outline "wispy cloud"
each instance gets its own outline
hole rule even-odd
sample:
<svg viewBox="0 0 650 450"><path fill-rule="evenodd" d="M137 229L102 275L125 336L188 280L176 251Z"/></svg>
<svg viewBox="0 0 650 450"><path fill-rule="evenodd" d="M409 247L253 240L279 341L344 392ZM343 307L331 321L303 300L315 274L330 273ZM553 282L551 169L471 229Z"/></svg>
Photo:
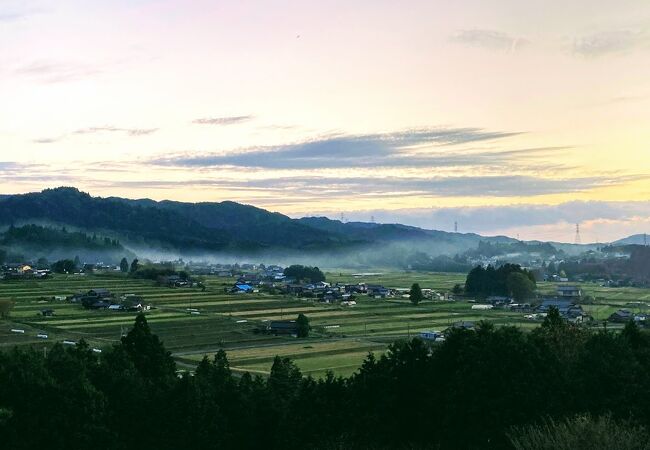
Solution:
<svg viewBox="0 0 650 450"><path fill-rule="evenodd" d="M27 164L10 161L0 161L0 172L14 171L27 168L31 166L32 165Z"/></svg>
<svg viewBox="0 0 650 450"><path fill-rule="evenodd" d="M498 175L484 176L467 174L462 176L400 177L393 176L361 177L290 176L259 179L236 179L224 177L222 173L211 178L207 172L203 177L189 176L185 179L170 181L164 179L138 180L109 180L102 187L169 189L179 186L205 188L252 193L256 192L264 194L267 201L273 199L322 201L339 200L349 198L366 199L417 197L443 198L464 197L496 197L500 198L523 197L532 197L563 193L579 193L598 188L618 185L650 177L646 176L609 176L546 178L532 175Z"/></svg>
<svg viewBox="0 0 650 450"><path fill-rule="evenodd" d="M650 232L650 201L629 202L573 201L555 205L531 204L495 206L433 208L420 208L389 210L385 209L355 210L345 212L346 217L350 220L368 221L371 215L379 223L400 223L429 229L452 230L454 222L458 222L460 232L474 232L486 235L503 234L514 236L521 233L523 238L530 239L534 238L547 239L569 242L573 240L575 223L581 223L585 241L607 241L621 238L630 234L642 232ZM314 211L308 213L293 214L297 217L308 215L323 215L336 218L340 212Z"/></svg>
<svg viewBox="0 0 650 450"><path fill-rule="evenodd" d="M192 123L196 124L205 125L231 125L246 122L251 120L255 117L251 115L245 115L243 116L233 116L210 118L201 118L193 120Z"/></svg>
<svg viewBox="0 0 650 450"><path fill-rule="evenodd" d="M73 62L49 61L37 61L14 68L14 74L26 77L32 80L44 83L57 83L73 81L86 78L97 75L103 72L102 68L98 66Z"/></svg>
<svg viewBox="0 0 650 450"><path fill-rule="evenodd" d="M63 137L54 137L50 138L41 138L35 139L31 142L41 144L50 144L58 142L63 139L61 138Z"/></svg>
<svg viewBox="0 0 650 450"><path fill-rule="evenodd" d="M455 43L498 51L507 51L514 52L520 48L528 44L527 40L520 37L516 37L500 31L481 29L467 29L458 31L449 39Z"/></svg>
<svg viewBox="0 0 650 450"><path fill-rule="evenodd" d="M3 11L0 11L0 22L7 22L20 21L26 19L31 16L44 13L46 9L34 5L30 5L31 1L25 0L4 0L2 6Z"/></svg>
<svg viewBox="0 0 650 450"><path fill-rule="evenodd" d="M596 101L584 106L592 107L593 106L608 106L612 105L632 103L645 101L650 100L650 94L640 94L636 95L620 95L614 96Z"/></svg>
<svg viewBox="0 0 650 450"><path fill-rule="evenodd" d="M91 134L107 132L111 133L115 132L124 133L129 136L142 136L151 134L157 131L159 128L150 128L146 129L134 128L120 128L112 126L103 126L101 127L91 127L87 128L79 129L73 132L75 134Z"/></svg>
<svg viewBox="0 0 650 450"><path fill-rule="evenodd" d="M0 162L0 182L13 186L17 184L29 184L41 186L45 183L49 183L62 184L60 183L73 184L78 183L82 178L75 174L68 173L68 171L60 168L54 169L49 165L45 164L40 164L16 162L7 161L9 162Z"/></svg>
<svg viewBox="0 0 650 450"><path fill-rule="evenodd" d="M424 165L470 165L483 158L497 158L498 153L478 154L455 153L451 154L443 152L433 153L429 151L431 147L442 147L494 140L516 135L516 132L493 132L475 128L429 128L397 132L361 135L335 135L298 143L271 147L253 148L232 153L180 154L155 159L151 162L158 165L196 167L223 166L233 166L284 169L336 168L351 167L400 167ZM536 151L528 149L529 153Z"/></svg>
<svg viewBox="0 0 650 450"><path fill-rule="evenodd" d="M650 35L645 30L615 30L613 31L605 31L583 36L575 39L573 45L573 53L585 57L597 57L612 54L625 53L641 46L650 44Z"/></svg>
<svg viewBox="0 0 650 450"><path fill-rule="evenodd" d="M639 179L635 176L609 176L550 178L528 175L500 175L480 176L467 175L463 176L393 177L293 177L278 179L255 180L245 183L250 187L317 194L325 192L325 195L360 196L384 194L395 195L405 194L444 197L503 197L536 196L553 194L582 192L597 188L622 184Z"/></svg>
<svg viewBox="0 0 650 450"><path fill-rule="evenodd" d="M18 20L25 18L28 14L21 12L0 12L0 22L8 22Z"/></svg>
<svg viewBox="0 0 650 450"><path fill-rule="evenodd" d="M149 135L158 131L158 128L123 128L112 126L102 126L98 127L90 127L78 129L69 133L54 137L38 138L33 140L32 143L43 144L50 144L62 141L73 135L84 135L104 133L120 133L130 137L137 137Z"/></svg>

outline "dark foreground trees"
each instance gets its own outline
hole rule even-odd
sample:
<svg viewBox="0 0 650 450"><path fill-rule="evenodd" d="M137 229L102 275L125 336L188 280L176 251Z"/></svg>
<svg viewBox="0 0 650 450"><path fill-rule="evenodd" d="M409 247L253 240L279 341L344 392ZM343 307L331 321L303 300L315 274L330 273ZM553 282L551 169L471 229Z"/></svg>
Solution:
<svg viewBox="0 0 650 450"><path fill-rule="evenodd" d="M340 449L437 448L448 449L557 448L556 442L573 442L572 448L647 448L647 432L638 425L650 422L650 337L630 323L621 333L587 331L565 323L554 311L540 328L526 334L513 327L496 328L484 322L475 331L453 330L442 345L431 347L419 339L394 343L380 359L369 355L358 372L347 379L330 375L318 380L303 376L299 368L288 358L275 358L268 377L233 373L223 350L202 360L192 375L177 376L175 362L149 327L144 316L138 316L134 328L117 344L97 354L83 342L72 348L54 345L44 357L43 351L16 349L0 353L0 431L3 449L158 449Z"/></svg>
<svg viewBox="0 0 650 450"><path fill-rule="evenodd" d="M650 448L650 438L645 427L633 424L628 421L616 421L609 415L598 417L593 417L589 415L578 415L561 421L551 419L547 419L538 424L522 427L513 428L508 434L513 447L517 450L565 450L588 449L632 450L645 450Z"/></svg>

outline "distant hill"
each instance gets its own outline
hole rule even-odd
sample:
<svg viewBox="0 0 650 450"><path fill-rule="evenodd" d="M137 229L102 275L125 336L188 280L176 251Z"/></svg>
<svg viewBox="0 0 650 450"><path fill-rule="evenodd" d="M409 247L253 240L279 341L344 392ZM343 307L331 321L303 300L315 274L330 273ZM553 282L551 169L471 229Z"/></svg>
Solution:
<svg viewBox="0 0 650 450"><path fill-rule="evenodd" d="M4 255L1 259L5 259L6 255L22 255L21 259L41 257L54 261L54 260L79 256L82 260L95 261L102 260L108 262L118 261L123 257L134 257L133 253L124 248L118 240L103 236L91 235L76 231L68 231L64 228L45 227L31 224L18 227L12 226L0 234L0 255Z"/></svg>
<svg viewBox="0 0 650 450"><path fill-rule="evenodd" d="M484 241L495 243L505 243L516 242L516 240L505 236L487 237L472 233L455 233L433 230L428 230L400 224L383 224L360 222L343 222L323 217L308 217L297 220L312 227L346 236L351 239L362 240L368 240L372 242L385 244L403 242L417 243L426 247L435 246L442 250L438 253L460 252L477 246L479 242Z"/></svg>
<svg viewBox="0 0 650 450"><path fill-rule="evenodd" d="M636 234L625 238L612 242L613 245L646 245L650 244L650 235L646 234Z"/></svg>
<svg viewBox="0 0 650 450"><path fill-rule="evenodd" d="M70 231L79 231L88 235L97 234L120 242L126 248L146 257L197 255L229 255L233 258L266 256L276 260L288 255L291 262L302 261L313 263L319 261L328 266L350 265L363 266L409 266L409 255L424 253L429 256L446 255L452 256L478 247L478 243L508 244L518 242L506 236L486 237L471 233L452 233L396 224L382 224L358 222L343 222L322 217L310 217L295 219L259 208L229 201L195 203L141 199L134 200L116 197L93 197L72 187L60 187L35 193L0 196L0 226L35 224L58 228L65 226Z"/></svg>
<svg viewBox="0 0 650 450"><path fill-rule="evenodd" d="M353 243L347 238L303 225L283 215L232 202L214 203L203 203L157 202L150 200L131 200L112 197L108 198L93 197L74 188L64 187L33 193L8 196L0 199L0 224L51 223L70 226L85 230L107 231L117 236L127 244L160 247L167 250L240 251L257 251L268 248L316 249Z"/></svg>
<svg viewBox="0 0 650 450"><path fill-rule="evenodd" d="M158 208L179 214L209 229L225 230L240 240L265 247L295 248L304 250L337 247L346 244L356 244L368 242L363 236L352 237L335 231L326 231L310 226L281 214L267 211L253 206L227 201L216 203L185 203L170 201L163 201L156 204Z"/></svg>

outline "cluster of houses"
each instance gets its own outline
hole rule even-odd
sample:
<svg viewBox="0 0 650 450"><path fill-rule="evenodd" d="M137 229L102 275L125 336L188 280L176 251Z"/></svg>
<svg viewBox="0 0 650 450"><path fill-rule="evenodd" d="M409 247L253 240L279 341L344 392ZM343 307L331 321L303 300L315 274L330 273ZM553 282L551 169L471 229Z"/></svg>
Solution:
<svg viewBox="0 0 650 450"><path fill-rule="evenodd" d="M371 284L362 282L356 283L329 283L322 281L314 283L301 283L296 280L283 275L279 268L274 270L273 266L263 272L242 274L228 291L236 294L253 293L265 288L273 288L284 294L316 299L325 303L339 303L344 306L351 306L355 304L355 296L364 295L377 299L408 297L409 289L389 288L379 284ZM438 300L454 300L449 293L441 294L428 289L422 289L423 297Z"/></svg>
<svg viewBox="0 0 650 450"><path fill-rule="evenodd" d="M118 297L107 289L101 288L92 289L84 293L78 293L66 299L74 303L80 303L84 308L97 310L104 309L112 311L128 311L139 312L149 310L151 306L146 304L141 296L134 294L125 294Z"/></svg>
<svg viewBox="0 0 650 450"><path fill-rule="evenodd" d="M44 268L43 265L36 262L23 262L19 263L7 263L0 266L0 280L8 280L42 279L49 277L53 272L48 268ZM75 273L80 275L97 271L120 271L119 266L100 262L94 263L86 263L76 269Z"/></svg>
<svg viewBox="0 0 650 450"><path fill-rule="evenodd" d="M585 312L581 305L582 291L578 285L557 285L555 297L544 297L539 305L533 306L529 303L515 303L511 298L498 296L488 297L484 303L472 305L472 310L487 310L495 308L502 308L524 313L524 318L530 320L543 320L552 308L556 308L562 318L572 323L588 323L594 319ZM640 325L650 324L650 320L646 322L648 315L644 313L635 313L628 309L619 309L609 316L608 321L614 323L625 323L632 321ZM638 301L639 304L629 304L630 308L636 306L645 308L649 306Z"/></svg>
<svg viewBox="0 0 650 450"><path fill-rule="evenodd" d="M453 323L453 324L443 331L437 331L429 330L420 332L419 337L423 340L433 342L443 342L451 331L455 329L471 330L475 330L475 323L472 321L466 321L462 320Z"/></svg>
<svg viewBox="0 0 650 450"><path fill-rule="evenodd" d="M159 276L157 280L158 285L173 288L201 288L205 291L205 287L203 283L194 280L188 276L175 275Z"/></svg>
<svg viewBox="0 0 650 450"><path fill-rule="evenodd" d="M106 272L113 271L120 271L120 267L116 265L112 264L108 264L101 262L97 262L95 263L84 263L81 272L89 272L102 271Z"/></svg>
<svg viewBox="0 0 650 450"><path fill-rule="evenodd" d="M48 277L52 272L48 269L38 269L28 264L18 263L1 265L0 270L0 279L7 280L18 280L35 278L39 279Z"/></svg>
<svg viewBox="0 0 650 450"><path fill-rule="evenodd" d="M563 319L576 323L581 323L593 320L583 309L580 303L582 292L579 286L565 285L558 285L556 289L556 295L553 297L543 297L539 305L534 306L529 303L515 303L512 298L504 296L492 296L487 298L484 303L472 305L472 310L487 310L495 308L500 308L523 313L525 314L524 318L531 320L542 320L552 308L556 308Z"/></svg>
<svg viewBox="0 0 650 450"><path fill-rule="evenodd" d="M278 282L284 277L283 272L284 268L277 265L270 265L246 263L242 264L220 264L204 262L192 262L186 263L181 259L178 260L165 262L177 266L183 266L191 273L197 275L213 275L223 277L231 277L253 272L258 273L264 277L275 277Z"/></svg>

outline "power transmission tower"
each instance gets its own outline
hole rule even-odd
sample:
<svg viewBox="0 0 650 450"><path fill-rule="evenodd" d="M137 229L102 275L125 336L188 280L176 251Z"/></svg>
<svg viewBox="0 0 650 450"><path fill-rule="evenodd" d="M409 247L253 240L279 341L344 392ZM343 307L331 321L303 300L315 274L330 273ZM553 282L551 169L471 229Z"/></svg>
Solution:
<svg viewBox="0 0 650 450"><path fill-rule="evenodd" d="M456 220L454 223L454 232L457 233L458 231L458 223Z"/></svg>
<svg viewBox="0 0 650 450"><path fill-rule="evenodd" d="M370 221L372 222L370 223L375 223L375 219L374 215L371 215Z"/></svg>
<svg viewBox="0 0 650 450"><path fill-rule="evenodd" d="M576 223L576 229L575 240L575 244L581 244L581 239L580 232L579 223Z"/></svg>
<svg viewBox="0 0 650 450"><path fill-rule="evenodd" d="M644 243L643 245L645 246L649 245L647 243L647 235L645 232L644 235L643 239Z"/></svg>

